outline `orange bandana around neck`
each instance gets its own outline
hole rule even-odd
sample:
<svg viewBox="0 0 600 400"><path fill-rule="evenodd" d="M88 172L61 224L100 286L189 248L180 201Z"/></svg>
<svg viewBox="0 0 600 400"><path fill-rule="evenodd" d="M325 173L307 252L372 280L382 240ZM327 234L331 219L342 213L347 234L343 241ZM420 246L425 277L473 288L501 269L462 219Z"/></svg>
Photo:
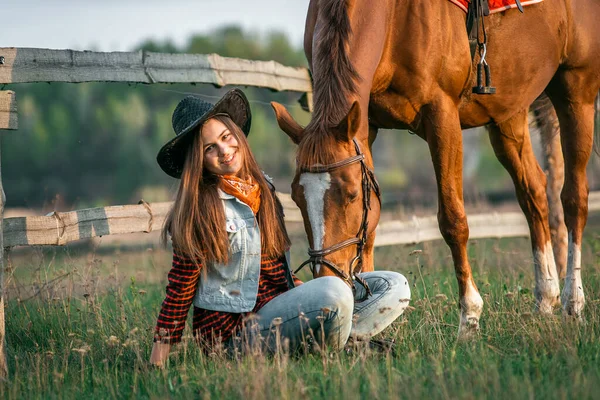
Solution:
<svg viewBox="0 0 600 400"><path fill-rule="evenodd" d="M261 194L260 186L250 178L248 180L244 180L232 175L221 175L219 188L226 193L232 195L249 206L252 210L255 215L260 208Z"/></svg>

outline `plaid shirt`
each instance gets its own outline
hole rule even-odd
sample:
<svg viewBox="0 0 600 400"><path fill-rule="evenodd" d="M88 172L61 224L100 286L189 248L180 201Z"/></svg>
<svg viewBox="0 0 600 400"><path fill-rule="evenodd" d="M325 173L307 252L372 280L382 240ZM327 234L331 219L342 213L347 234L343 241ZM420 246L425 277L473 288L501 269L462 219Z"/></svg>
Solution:
<svg viewBox="0 0 600 400"><path fill-rule="evenodd" d="M180 342L189 310L195 294L200 276L200 269L190 259L174 253L172 267L168 275L168 284L166 288L166 296L162 304L155 329L154 342L173 344ZM244 316L249 313L234 313L208 310L194 307L193 318L193 335L200 341L207 344L213 344L220 340L224 342L233 336L236 329L241 326ZM288 290L284 267L285 256L282 256L274 261L262 256L258 291L256 304L252 312L256 312L272 299ZM299 279L293 277L296 285L303 283Z"/></svg>

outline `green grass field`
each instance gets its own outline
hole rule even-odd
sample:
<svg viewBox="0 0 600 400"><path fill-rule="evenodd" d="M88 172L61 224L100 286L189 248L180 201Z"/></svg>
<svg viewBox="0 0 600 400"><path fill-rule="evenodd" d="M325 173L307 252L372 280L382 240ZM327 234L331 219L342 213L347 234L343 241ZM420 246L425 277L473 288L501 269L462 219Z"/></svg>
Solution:
<svg viewBox="0 0 600 400"><path fill-rule="evenodd" d="M584 268L583 273L587 302L584 322L563 320L558 309L554 317L543 317L534 313L533 288L534 281L528 239L473 241L468 245L475 277L485 302L480 336L467 343L458 342L457 286L448 249L441 241L417 246L377 248L377 268L397 270L406 275L412 286L412 308L381 335L396 340L396 354L374 353L364 347L349 353L332 354L326 351L296 358L283 354L229 359L218 353L204 355L191 340L189 328L186 339L171 356L169 367L161 371L148 365L154 323L163 297L170 260L169 252L158 248L131 252L109 252L102 249L68 249L39 250L11 255L8 274L7 334L10 375L8 382L0 383L0 399L58 398L245 398L249 399L342 398L578 398L598 398L600 390L600 239L597 221L588 225L583 253ZM300 262L306 245L295 245L294 262Z"/></svg>

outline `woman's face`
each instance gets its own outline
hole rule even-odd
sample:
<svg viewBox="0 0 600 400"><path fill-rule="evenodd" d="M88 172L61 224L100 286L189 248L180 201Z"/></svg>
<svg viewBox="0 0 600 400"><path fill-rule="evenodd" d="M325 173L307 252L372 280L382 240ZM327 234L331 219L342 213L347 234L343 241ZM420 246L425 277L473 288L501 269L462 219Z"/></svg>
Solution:
<svg viewBox="0 0 600 400"><path fill-rule="evenodd" d="M232 175L237 176L241 169L243 164L243 154L239 149L239 145L236 138L223 123L211 117L202 127L201 134L203 146L204 158L203 167L217 175Z"/></svg>

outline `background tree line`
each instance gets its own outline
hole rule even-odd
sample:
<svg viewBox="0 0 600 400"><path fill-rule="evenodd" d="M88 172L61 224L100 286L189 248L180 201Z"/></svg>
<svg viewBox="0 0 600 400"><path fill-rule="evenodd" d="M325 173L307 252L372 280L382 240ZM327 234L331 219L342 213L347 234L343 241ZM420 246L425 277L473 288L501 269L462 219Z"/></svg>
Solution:
<svg viewBox="0 0 600 400"><path fill-rule="evenodd" d="M77 209L87 207L134 203L143 198L147 201L168 201L175 182L160 170L155 161L156 154L162 145L174 135L171 125L171 114L178 101L188 94L195 94L214 102L227 88L220 89L207 85L156 85L105 83L69 84L64 83L8 85L4 88L16 91L19 116L19 131L4 134L2 138L2 172L8 207L28 207L44 211ZM419 138L400 131L382 131L375 144L377 176L383 188L385 204L405 203L410 204L435 205L437 191L427 147ZM172 53L216 53L224 56L260 60L274 60L288 66L306 66L306 60L301 48L293 46L284 34L277 32L262 34L245 31L235 26L227 26L204 35L192 36L185 46L179 47L170 42L146 41L136 49ZM278 128L269 102L274 100L286 104L294 116L304 125L309 121L311 115L301 110L297 102L300 94L272 92L266 89L244 88L252 107L253 123L249 141L263 169L275 179L279 190L288 192L294 168L295 147ZM484 199L489 192L501 193L510 197L513 189L509 177L495 158L485 134L465 132L465 193L468 200ZM590 163L591 187L598 187L600 180L597 156Z"/></svg>

